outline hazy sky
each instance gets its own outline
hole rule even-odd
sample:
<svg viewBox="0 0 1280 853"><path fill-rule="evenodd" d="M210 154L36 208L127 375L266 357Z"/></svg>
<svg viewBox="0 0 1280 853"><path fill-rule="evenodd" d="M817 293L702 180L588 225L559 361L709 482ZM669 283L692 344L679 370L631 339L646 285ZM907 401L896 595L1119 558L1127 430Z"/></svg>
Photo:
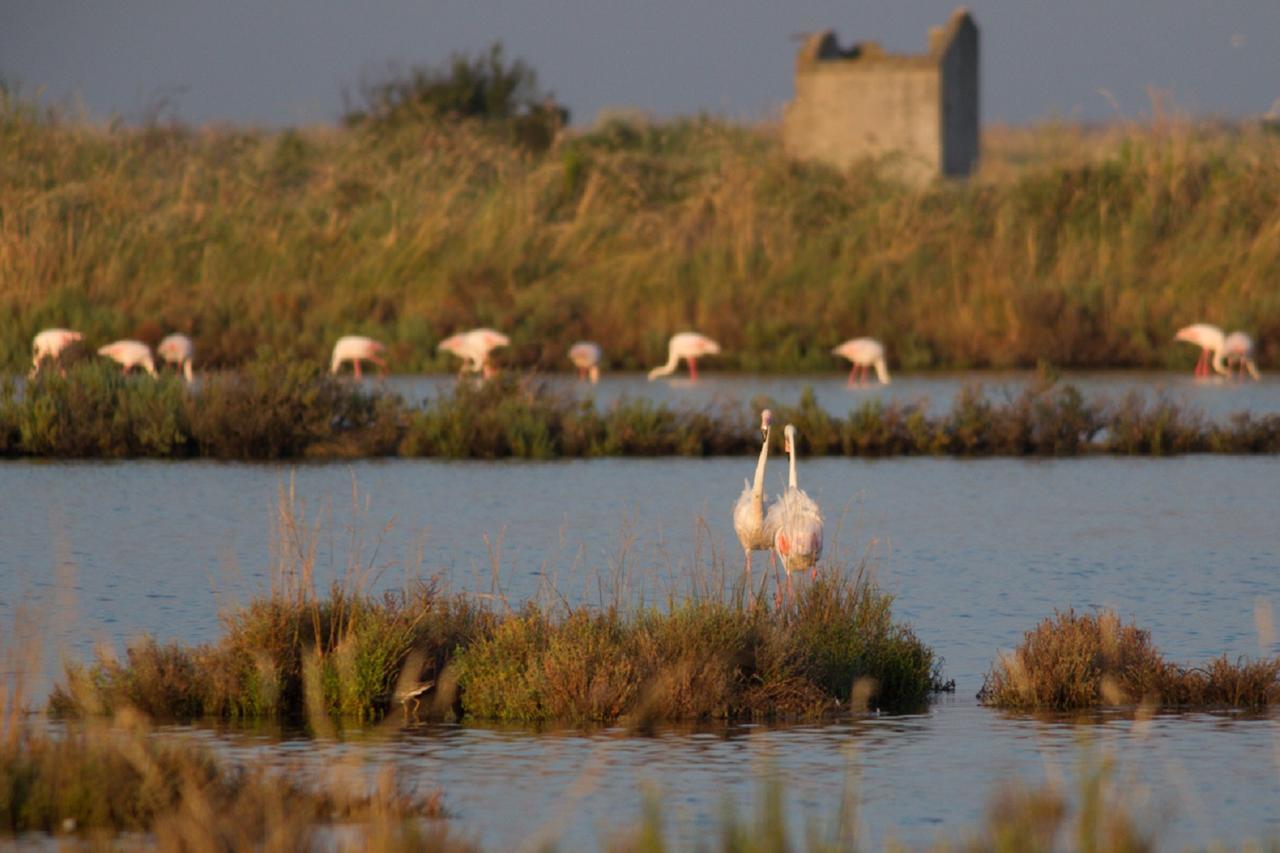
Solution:
<svg viewBox="0 0 1280 853"><path fill-rule="evenodd" d="M744 120L770 117L792 96L793 33L835 27L842 43L875 38L894 51L923 51L928 26L943 23L956 4L951 0L461 0L355 2L339 0L4 0L0 5L0 76L57 100L76 93L95 116L118 114L135 121L154 103L169 102L186 121L229 120L275 125L330 121L341 112L342 92L388 63L440 63L454 50L478 51L497 39L537 69L541 83L572 109L575 123L589 123L603 106L634 107L666 116L706 111ZM1280 95L1280 0L975 0L970 5L981 31L982 119L1018 123L1054 116L1100 120L1117 114L1106 90L1126 117L1149 114L1148 86L1170 91L1177 106L1190 113L1240 116L1265 112Z"/></svg>

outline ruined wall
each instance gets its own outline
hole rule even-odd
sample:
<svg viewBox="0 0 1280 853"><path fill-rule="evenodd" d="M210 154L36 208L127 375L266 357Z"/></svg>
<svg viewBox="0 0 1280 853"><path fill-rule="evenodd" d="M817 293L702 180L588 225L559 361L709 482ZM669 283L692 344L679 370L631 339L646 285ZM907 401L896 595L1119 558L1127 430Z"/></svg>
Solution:
<svg viewBox="0 0 1280 853"><path fill-rule="evenodd" d="M968 175L978 159L978 32L968 13L958 9L945 26L931 31L928 53L912 56L886 54L874 41L841 51L832 32L812 34L797 53L795 81L796 98L786 107L783 126L783 146L792 157L824 161L842 169L868 157L882 161L894 174L918 184L940 175Z"/></svg>

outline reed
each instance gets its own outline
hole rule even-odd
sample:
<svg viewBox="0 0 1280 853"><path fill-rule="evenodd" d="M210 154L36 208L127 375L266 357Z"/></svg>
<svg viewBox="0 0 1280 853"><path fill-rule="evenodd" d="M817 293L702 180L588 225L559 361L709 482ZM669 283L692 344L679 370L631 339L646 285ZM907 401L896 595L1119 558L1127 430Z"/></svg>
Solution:
<svg viewBox="0 0 1280 853"><path fill-rule="evenodd" d="M1022 643L1012 652L999 657L986 677L979 698L987 705L1020 710L1066 710L1140 704L1152 707L1241 708L1270 707L1280 702L1280 658L1230 661L1225 655L1202 666L1181 666L1166 660L1152 642L1148 632L1121 621L1114 613L1078 614L1069 609L1041 622L1024 636Z"/></svg>
<svg viewBox="0 0 1280 853"><path fill-rule="evenodd" d="M75 458L149 457L242 459L400 457L541 459L571 457L682 455L689 456L735 455L757 451L759 408L770 406L780 420L796 424L811 455L1069 456L1090 453L1161 455L1176 453L1280 453L1280 416L1241 413L1219 422L1164 398L1085 399L1077 389L1044 376L1016 394L992 401L977 385L961 390L947 414L931 415L922 403L864 403L843 416L822 410L808 388L794 407L759 398L749 407L726 403L673 407L625 398L605 408L572 394L555 392L534 377L507 376L478 386L462 381L449 393L415 405L384 391L364 389L320 373L315 367L264 356L240 372L207 375L195 391L173 378L122 377L118 371L94 363L71 368L65 377L49 372L19 392L12 382L0 383L0 455Z"/></svg>
<svg viewBox="0 0 1280 853"><path fill-rule="evenodd" d="M0 369L26 369L32 335L46 325L76 326L95 344L126 336L154 343L170 329L191 333L206 367L241 366L264 345L291 358L322 363L339 335L365 332L388 342L390 362L401 372L448 369L435 344L457 329L489 324L511 334L507 365L564 369L567 346L582 337L606 344L606 368L637 369L662 362L670 333L696 327L725 346L713 368L765 371L833 369L830 347L853 334L870 333L890 342L892 361L906 369L1029 366L1044 358L1066 366L1188 366L1196 353L1171 343L1174 329L1196 318L1248 329L1261 344L1263 365L1280 359L1280 297L1270 285L1280 271L1279 187L1280 138L1259 127L1164 118L1097 129L1055 123L985 132L982 172L973 180L912 189L884 180L871 165L846 172L788 161L773 127L742 126L706 117L654 122L617 117L590 131L567 134L543 154L503 141L482 124L424 115L380 129L319 127L275 131L235 127L97 125L4 88L0 100Z"/></svg>

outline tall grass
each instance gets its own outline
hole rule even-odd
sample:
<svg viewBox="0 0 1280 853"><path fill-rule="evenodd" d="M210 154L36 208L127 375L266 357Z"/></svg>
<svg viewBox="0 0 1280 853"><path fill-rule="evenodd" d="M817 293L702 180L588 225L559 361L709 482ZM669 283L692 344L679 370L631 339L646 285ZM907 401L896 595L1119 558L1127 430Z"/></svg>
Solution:
<svg viewBox="0 0 1280 853"><path fill-rule="evenodd" d="M696 327L725 346L716 366L752 371L831 368L830 347L853 334L874 334L889 342L893 361L906 368L1031 365L1043 358L1068 366L1187 365L1195 354L1170 342L1174 329L1197 318L1249 330L1261 343L1263 364L1280 358L1280 238L1280 139L1255 127L1161 121L1094 131L1055 123L1026 130L993 129L984 136L983 170L975 180L911 190L883 180L869 167L844 173L787 160L774 130L702 118L653 123L617 119L565 139L540 156L496 140L480 126L434 118L378 130L99 125L0 90L0 368L25 367L33 332L51 324L80 328L93 343L129 336L153 343L171 329L191 333L206 366L238 366L262 347L319 362L342 333L368 333L388 341L391 364L404 371L445 369L434 345L456 329L489 324L511 334L506 364L563 368L568 344L585 337L605 344L607 367L633 369L662 362L670 333Z"/></svg>
<svg viewBox="0 0 1280 853"><path fill-rule="evenodd" d="M1167 661L1153 644L1149 632L1123 622L1113 613L1079 614L1069 610L1045 620L1024 635L1023 641L1013 652L1000 656L986 677L979 697L985 704L1012 709L1068 710L1113 705L1139 705L1174 707L1268 707L1280 703L1280 658L1229 661L1225 655L1200 666L1183 666Z"/></svg>
<svg viewBox="0 0 1280 853"><path fill-rule="evenodd" d="M423 686L422 708L431 716L484 720L626 722L640 727L663 720L813 718L873 707L893 711L918 710L941 685L941 660L892 614L892 597L878 590L862 572L829 565L787 605L756 602L740 578L716 562L697 560L685 579L669 587L661 604L635 596L625 567L600 573L600 602L572 606L553 590L516 610L497 591L484 597L444 593L433 581L409 581L402 589L372 594L377 574L357 556L326 591L315 582L322 523L306 521L305 508L290 489L281 493L271 591L223 614L223 635L207 646L162 645L145 637L130 644L122 660L104 652L91 667L72 663L50 699L50 709L67 717L95 716L130 707L167 720L205 717L369 720L410 708L409 695ZM352 543L351 554L360 554L363 539Z"/></svg>
<svg viewBox="0 0 1280 853"><path fill-rule="evenodd" d="M74 366L65 377L48 372L19 392L13 383L0 383L0 456L204 458L229 459L342 458L385 456L490 459L669 455L702 456L754 453L758 446L758 408L769 405L780 419L796 424L811 455L1066 456L1097 452L1150 455L1211 452L1280 453L1280 416L1239 414L1220 422L1161 397L1150 401L1135 393L1117 401L1085 400L1076 388L1044 379L1003 400L990 398L976 385L961 390L947 414L930 414L923 404L869 401L842 416L822 410L810 388L793 407L758 398L750 408L726 403L676 407L625 398L606 407L553 390L532 378L507 377L478 386L460 382L452 392L414 406L385 391L368 391L319 373L316 367L267 357L238 372L207 375L193 391L174 378L122 377L117 370L94 364Z"/></svg>

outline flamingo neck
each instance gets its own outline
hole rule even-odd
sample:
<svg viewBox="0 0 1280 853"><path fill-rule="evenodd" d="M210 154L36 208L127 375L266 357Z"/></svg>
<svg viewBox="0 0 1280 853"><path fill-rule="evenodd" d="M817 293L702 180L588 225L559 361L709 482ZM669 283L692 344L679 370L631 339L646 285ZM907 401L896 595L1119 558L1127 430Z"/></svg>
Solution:
<svg viewBox="0 0 1280 853"><path fill-rule="evenodd" d="M764 431L763 445L758 460L752 488L752 507L755 514L763 516L763 507L765 471L769 448L770 429L766 427Z"/></svg>
<svg viewBox="0 0 1280 853"><path fill-rule="evenodd" d="M1222 347L1213 348L1212 366L1214 371L1221 375L1230 376L1230 372L1225 365L1225 353Z"/></svg>
<svg viewBox="0 0 1280 853"><path fill-rule="evenodd" d="M672 347L669 351L669 356L668 360L665 364L650 371L647 379L652 380L673 373L678 366L679 356Z"/></svg>
<svg viewBox="0 0 1280 853"><path fill-rule="evenodd" d="M183 362L183 372L187 383L193 382L193 368L191 360L187 360Z"/></svg>
<svg viewBox="0 0 1280 853"><path fill-rule="evenodd" d="M794 490L798 487L797 483L796 462L795 439L790 439L788 443L789 461L789 487Z"/></svg>

